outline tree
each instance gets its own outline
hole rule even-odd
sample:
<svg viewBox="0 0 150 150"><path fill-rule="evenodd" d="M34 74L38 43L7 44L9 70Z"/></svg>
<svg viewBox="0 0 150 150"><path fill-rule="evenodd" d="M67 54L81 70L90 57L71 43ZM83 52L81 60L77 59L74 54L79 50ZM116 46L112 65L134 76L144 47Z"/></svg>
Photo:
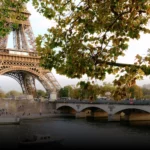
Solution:
<svg viewBox="0 0 150 150"><path fill-rule="evenodd" d="M111 93L111 97L112 96L115 90L115 86L114 85L110 83L104 82L102 86L100 86L100 94L103 96L105 96L106 92L110 92Z"/></svg>
<svg viewBox="0 0 150 150"><path fill-rule="evenodd" d="M9 96L14 97L18 96L22 93L15 90L12 90L6 93L6 97L11 97Z"/></svg>
<svg viewBox="0 0 150 150"><path fill-rule="evenodd" d="M48 94L44 91L39 89L38 91L37 89L37 97L46 97L47 95Z"/></svg>
<svg viewBox="0 0 150 150"><path fill-rule="evenodd" d="M80 99L80 88L73 88L72 93L72 98L76 99Z"/></svg>
<svg viewBox="0 0 150 150"><path fill-rule="evenodd" d="M99 95L99 92L100 88L98 84L96 84L93 82L94 83L90 85L88 89L88 97L93 99L90 100L96 100L98 95Z"/></svg>
<svg viewBox="0 0 150 150"><path fill-rule="evenodd" d="M137 62L134 64L122 64L116 62L119 56L123 56L128 47L128 41L131 39L140 39L140 32L150 33L150 30L146 26L150 16L150 9L149 0L112 0L108 1L102 0L78 0L80 1L71 0L69 1L61 0L56 2L49 1L49 6L47 1L42 3L44 7L41 8L40 5L37 5L38 11L42 13L46 17L49 19L53 19L56 21L57 25L53 27L48 30L49 33L44 35L37 38L37 49L41 58L41 62L42 66L51 70L54 67L59 74L63 74L69 76L67 77L76 78L74 77L81 78L85 73L88 77L95 78L101 80L105 79L106 74L116 74L116 79L114 80L114 84L116 87L116 91L113 96L117 99L121 99L126 96L127 89L133 85L137 79L141 79L144 74L150 74L150 68L145 65L144 61L150 63L150 57L148 56L144 58L138 55L136 56Z"/></svg>
<svg viewBox="0 0 150 150"><path fill-rule="evenodd" d="M142 87L143 97L145 99L150 99L150 89L149 88L145 88L145 86Z"/></svg>
<svg viewBox="0 0 150 150"><path fill-rule="evenodd" d="M149 0L68 0L47 0L43 1L39 0L33 0L32 3L38 12L42 13L47 19L52 19L56 21L56 26L48 29L48 33L43 36L39 36L36 41L38 53L41 57L41 65L47 69L56 68L57 73L65 75L72 78L81 78L85 74L89 77L101 80L105 79L106 74L115 74L116 78L113 83L116 87L116 91L113 96L117 99L121 99L126 96L127 89L135 84L136 79L140 79L145 75L150 75L150 68L146 65L150 63L150 57L149 55L143 58L138 55L136 57L137 61L133 64L122 64L116 62L119 56L123 56L128 47L128 43L129 39L140 39L140 32L146 33L150 33L150 31L146 26L150 16L150 9ZM18 2L28 2L28 0L17 0L12 6L11 0L11 5L8 4L7 0L4 0L5 4L7 2L6 8L18 6ZM2 15L7 13L3 12Z"/></svg>
<svg viewBox="0 0 150 150"><path fill-rule="evenodd" d="M81 81L77 83L77 86L80 86L80 99L85 99L83 98L88 99L89 97L88 98L89 94L88 88L89 89L91 85L89 81L88 82L82 81Z"/></svg>
<svg viewBox="0 0 150 150"><path fill-rule="evenodd" d="M27 18L25 14L19 12L23 12L25 8L24 5L24 4L28 2L30 0L3 0L1 1L0 2L0 38L1 38L7 35L12 29L17 28L18 28L18 24L20 21L21 20L26 20ZM15 9L17 11L12 11ZM12 20L13 22L13 23L11 22Z"/></svg>
<svg viewBox="0 0 150 150"><path fill-rule="evenodd" d="M129 88L129 90L130 98L134 98L139 99L143 98L143 93L142 88L136 85L135 85Z"/></svg>
<svg viewBox="0 0 150 150"><path fill-rule="evenodd" d="M86 99L95 100L97 95L99 94L99 86L92 81L92 83L88 81L89 82L81 81L77 83L77 86L80 86L79 90L80 92L80 99Z"/></svg>
<svg viewBox="0 0 150 150"><path fill-rule="evenodd" d="M67 85L69 86L64 86L64 88L61 88L59 92L59 96L62 97L70 97L70 92L71 86Z"/></svg>
<svg viewBox="0 0 150 150"><path fill-rule="evenodd" d="M4 98L5 97L5 93L1 88L0 90L0 98Z"/></svg>

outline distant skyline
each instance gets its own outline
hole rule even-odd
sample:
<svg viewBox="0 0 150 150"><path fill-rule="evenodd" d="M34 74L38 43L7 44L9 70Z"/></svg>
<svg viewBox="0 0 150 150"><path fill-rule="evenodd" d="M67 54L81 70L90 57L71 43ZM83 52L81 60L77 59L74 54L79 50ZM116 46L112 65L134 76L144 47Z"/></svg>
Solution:
<svg viewBox="0 0 150 150"><path fill-rule="evenodd" d="M142 34L140 39L138 40L130 40L129 47L127 51L126 52L126 56L124 57L119 57L118 62L125 63L133 63L134 61L135 56L138 54L142 55L142 56L147 54L148 47L149 49L150 47L150 34ZM47 19L38 13L36 11L31 4L32 3L28 3L27 6L28 9L31 14L30 19L31 24L35 37L36 37L40 34L42 35L47 32L47 29L55 25L55 23L56 22L47 20ZM13 79L9 77L4 76L0 76L0 88L5 91L16 90L21 91L21 88L19 84ZM52 72L57 80L61 86L62 87L63 87L67 85L76 85L81 79L70 79L65 76L60 75L55 72L55 70L52 70ZM111 83L113 81L114 77L113 75L107 75L106 79L104 81L100 81L96 80L96 81L98 84L102 84L104 82L109 82ZM137 85L141 86L144 84L149 84L150 82L150 78L148 77L144 77L144 80L137 81ZM44 89L42 85L37 81L36 83L37 87L37 89ZM12 45L12 43L10 40L8 44L11 48ZM86 81L89 79L85 76L85 77L82 79ZM148 25L149 27L150 29L150 25Z"/></svg>

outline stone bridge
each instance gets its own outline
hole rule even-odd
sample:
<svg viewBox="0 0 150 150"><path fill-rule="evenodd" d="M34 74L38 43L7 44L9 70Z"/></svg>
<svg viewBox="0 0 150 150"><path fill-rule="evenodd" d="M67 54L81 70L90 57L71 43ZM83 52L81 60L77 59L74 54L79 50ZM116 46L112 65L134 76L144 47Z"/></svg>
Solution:
<svg viewBox="0 0 150 150"><path fill-rule="evenodd" d="M108 120L111 120L112 117L118 113L120 113L126 110L138 110L144 112L150 116L150 105L141 105L125 104L127 105L123 104L102 104L86 103L80 103L82 102L76 103L71 103L59 102L57 103L56 101L56 109L58 110L62 108L62 107L66 107L67 106L71 108L77 112L75 113L80 113L87 109L96 108L102 110L108 114Z"/></svg>
<svg viewBox="0 0 150 150"><path fill-rule="evenodd" d="M113 115L117 113L118 112L128 109L135 109L144 111L150 113L150 105L127 105L111 104L98 104L86 103L88 104L82 103L56 103L56 109L59 109L60 107L67 106L73 108L76 112L80 112L84 110L84 109L91 108L91 107L98 108L106 112L111 115Z"/></svg>

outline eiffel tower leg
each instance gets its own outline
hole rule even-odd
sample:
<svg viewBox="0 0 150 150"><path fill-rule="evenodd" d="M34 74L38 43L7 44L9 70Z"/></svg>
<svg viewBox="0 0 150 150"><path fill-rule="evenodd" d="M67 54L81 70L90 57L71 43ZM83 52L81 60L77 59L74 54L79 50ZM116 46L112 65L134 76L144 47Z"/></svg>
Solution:
<svg viewBox="0 0 150 150"><path fill-rule="evenodd" d="M49 100L51 101L55 101L57 98L57 92L56 91L52 91L49 96Z"/></svg>
<svg viewBox="0 0 150 150"><path fill-rule="evenodd" d="M15 79L20 85L22 89L22 92L25 94L33 95L33 97L36 97L37 96L35 82L35 78L34 76L23 71L16 71L12 72L8 72L3 75L9 76ZM47 92L48 96L48 99L51 101L55 101L57 98L58 89L57 88L59 85L54 77L51 73L45 74L44 72L42 80L41 78L37 78L42 84Z"/></svg>
<svg viewBox="0 0 150 150"><path fill-rule="evenodd" d="M33 97L36 97L37 94L36 93L35 80L36 79L32 76L28 74L26 74L23 80L23 81L26 91L29 95L33 95Z"/></svg>
<svg viewBox="0 0 150 150"><path fill-rule="evenodd" d="M35 38L33 34L32 27L31 26L27 26L24 30L24 36L25 34L28 40L28 42L30 46L30 51L35 51L36 50L35 39Z"/></svg>
<svg viewBox="0 0 150 150"><path fill-rule="evenodd" d="M48 73L44 71L43 71L42 75L43 73L43 80L40 80L39 78L39 80L42 84L46 90L48 95L48 99L51 101L55 101L57 99L58 93L58 89L60 89L60 86L57 81L53 75L53 74L48 72Z"/></svg>
<svg viewBox="0 0 150 150"><path fill-rule="evenodd" d="M19 75L19 79L22 90L23 94L28 94L24 84L23 81L24 74L22 73L17 74Z"/></svg>
<svg viewBox="0 0 150 150"><path fill-rule="evenodd" d="M24 85L22 81L23 81L23 73L21 72L9 72L5 74L3 74L10 77L16 80L20 85L22 89L22 92L25 94L27 94L27 92Z"/></svg>
<svg viewBox="0 0 150 150"><path fill-rule="evenodd" d="M35 79L32 75L31 77L30 75L23 72L16 71L18 72L11 72L4 74L7 76L11 77L17 81L20 85L22 89L22 91L24 94L28 94L31 95L36 96L36 90L35 83Z"/></svg>
<svg viewBox="0 0 150 150"><path fill-rule="evenodd" d="M0 48L3 49L3 48L6 49L8 40L8 35L6 35L6 36L2 38L1 36L0 39Z"/></svg>
<svg viewBox="0 0 150 150"><path fill-rule="evenodd" d="M58 95L58 89L60 89L60 86L53 74L50 72L46 74L45 75L45 76L51 88L48 89L52 89L49 96L49 100L51 101L55 101L57 99Z"/></svg>

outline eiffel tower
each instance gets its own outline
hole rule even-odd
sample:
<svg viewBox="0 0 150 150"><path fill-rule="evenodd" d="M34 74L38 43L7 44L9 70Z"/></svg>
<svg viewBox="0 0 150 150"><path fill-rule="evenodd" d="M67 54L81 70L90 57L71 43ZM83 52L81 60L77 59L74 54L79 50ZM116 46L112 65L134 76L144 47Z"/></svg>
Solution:
<svg viewBox="0 0 150 150"><path fill-rule="evenodd" d="M11 27L13 35L13 49L7 48L8 38L9 34L2 38L0 38L0 75L3 75L11 77L17 81L20 85L23 93L29 95L33 95L33 97L36 97L37 95L35 83L35 79L39 80L47 92L50 100L54 101L57 97L58 90L60 89L60 86L53 74L50 71L40 67L40 58L37 53L36 50L35 39L29 19L30 15L31 15L29 12L26 8L26 6L22 6L25 8L20 12L28 19L24 20L21 20L18 15L15 19L9 18L8 17L7 22L10 26L14 23L18 23L18 28L15 28ZM16 13L16 12L13 8L12 13Z"/></svg>

